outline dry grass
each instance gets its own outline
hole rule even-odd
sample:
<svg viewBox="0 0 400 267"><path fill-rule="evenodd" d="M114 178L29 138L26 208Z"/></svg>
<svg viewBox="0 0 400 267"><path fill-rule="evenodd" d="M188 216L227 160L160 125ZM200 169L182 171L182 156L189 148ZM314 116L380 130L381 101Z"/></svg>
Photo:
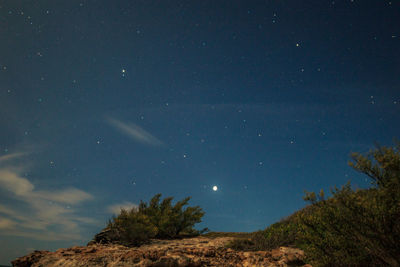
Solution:
<svg viewBox="0 0 400 267"><path fill-rule="evenodd" d="M209 238L227 237L242 238L246 238L246 239L251 237L252 233L244 232L210 232L208 233L200 235Z"/></svg>

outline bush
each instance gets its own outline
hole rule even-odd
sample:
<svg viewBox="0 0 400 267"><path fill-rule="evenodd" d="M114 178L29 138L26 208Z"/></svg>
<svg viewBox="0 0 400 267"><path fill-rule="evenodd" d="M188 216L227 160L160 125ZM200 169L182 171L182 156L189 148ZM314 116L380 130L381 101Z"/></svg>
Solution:
<svg viewBox="0 0 400 267"><path fill-rule="evenodd" d="M292 216L290 218L283 220L268 227L265 230L257 231L251 234L250 238L238 238L231 242L228 246L233 249L244 251L249 251L270 250L282 246L295 246L296 239L298 226Z"/></svg>
<svg viewBox="0 0 400 267"><path fill-rule="evenodd" d="M369 266L375 261L366 246L366 242L374 242L372 238L370 226L366 222L375 217L362 206L363 198L369 194L364 191L353 191L349 183L340 189L335 188L332 192L333 197L327 200L314 198L314 195L306 194L305 199L312 202L314 208L312 214L302 214L299 216L301 228L299 232L300 237L303 242L303 247L310 262L316 266ZM380 266L375 264L370 266Z"/></svg>
<svg viewBox="0 0 400 267"><path fill-rule="evenodd" d="M113 237L113 242L121 244L127 246L139 246L144 243L145 243L150 239L155 237L157 233L157 229L151 222L148 216L138 212L134 209L129 210L129 211L122 209L120 214L116 217L114 217L112 222L110 221L108 225L108 229L110 229L110 233Z"/></svg>
<svg viewBox="0 0 400 267"><path fill-rule="evenodd" d="M193 228L195 224L201 222L204 213L199 206L183 208L189 203L190 196L172 205L172 197L165 198L160 204L161 194L156 194L150 201L148 205L146 202L141 201L138 207L127 210L121 209L121 213L117 216L112 218L109 222L106 228L96 235L90 243L116 243L128 246L139 246L144 243L148 242L152 238L168 239L177 238L183 236L193 236L198 235L205 230L199 231Z"/></svg>
<svg viewBox="0 0 400 267"><path fill-rule="evenodd" d="M290 216L282 220L279 222L275 223L268 227L264 230L257 231L250 234L248 238L238 238L229 243L228 246L233 249L243 251L251 251L270 250L282 246L287 246L291 247L298 246L298 229L299 231L298 215L299 211ZM299 212L306 212L303 210Z"/></svg>
<svg viewBox="0 0 400 267"><path fill-rule="evenodd" d="M400 143L394 148L378 148L369 152L366 156L356 153L352 155L353 161L348 164L372 179L372 188L361 190L353 190L349 183L340 189L335 187L332 191L332 197L325 200L322 192L318 198L315 193L307 193L305 197L314 207L314 211L310 214L301 214L300 218L301 226L300 236L304 242L303 246L311 263L316 266L400 266L400 177Z"/></svg>
<svg viewBox="0 0 400 267"><path fill-rule="evenodd" d="M295 246L303 249L307 257L307 261L314 266L400 266L400 143L397 147L391 148L382 147L371 151L366 155L356 153L352 154L353 161L349 163L350 166L371 178L372 187L368 189L352 190L350 183L339 188L335 187L331 190L332 196L326 199L322 190L319 194L313 192L305 194L304 199L311 204L283 220L268 227L262 231L255 232L249 240L236 240L230 244L231 247L240 250L269 250L281 246Z"/></svg>
<svg viewBox="0 0 400 267"><path fill-rule="evenodd" d="M174 198L170 197L166 198L160 203L161 194L156 194L148 204L141 201L137 212L146 215L157 229L156 238L174 238L180 235L197 235L201 233L193 228L194 224L201 222L201 219L205 214L199 206L192 207L188 207L183 211L183 207L188 204L190 197L189 197L177 202L173 207L171 203Z"/></svg>
<svg viewBox="0 0 400 267"><path fill-rule="evenodd" d="M294 246L297 238L298 223L295 219L295 216L293 216L289 218L281 221L272 225L263 231L256 232L254 236L253 235L253 240L256 246L256 250L274 249L274 248L282 246Z"/></svg>

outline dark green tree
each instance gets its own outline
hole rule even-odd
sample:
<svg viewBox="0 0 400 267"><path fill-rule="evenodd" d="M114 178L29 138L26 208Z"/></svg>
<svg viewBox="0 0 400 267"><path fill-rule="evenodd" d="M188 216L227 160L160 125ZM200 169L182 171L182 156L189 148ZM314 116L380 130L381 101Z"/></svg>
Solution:
<svg viewBox="0 0 400 267"><path fill-rule="evenodd" d="M200 222L205 213L199 206L187 207L190 197L188 197L172 205L173 197L164 198L160 204L161 194L156 194L148 203L141 201L138 206L129 210L122 209L119 215L112 218L109 222L106 228L96 235L92 242L97 243L117 243L129 246L138 246L149 241L151 238L170 239L182 236L192 236L201 234L202 232L195 229L194 225Z"/></svg>
<svg viewBox="0 0 400 267"><path fill-rule="evenodd" d="M129 210L121 209L120 213L117 217L113 217L112 221L109 222L107 227L110 231L110 233L113 237L111 241L114 243L118 243L127 246L139 246L144 243L145 243L150 239L155 237L157 233L157 229L151 222L150 218L134 209Z"/></svg>
<svg viewBox="0 0 400 267"><path fill-rule="evenodd" d="M181 234L191 235L201 233L193 228L195 224L201 222L201 219L205 214L199 206L184 208L190 200L190 196L178 202L174 205L172 205L173 198L171 197L166 198L160 203L161 194L158 194L153 197L148 205L145 203L141 202L139 206L139 212L140 212L148 216L152 222L152 224L156 226L158 230L156 237L159 238L173 238Z"/></svg>

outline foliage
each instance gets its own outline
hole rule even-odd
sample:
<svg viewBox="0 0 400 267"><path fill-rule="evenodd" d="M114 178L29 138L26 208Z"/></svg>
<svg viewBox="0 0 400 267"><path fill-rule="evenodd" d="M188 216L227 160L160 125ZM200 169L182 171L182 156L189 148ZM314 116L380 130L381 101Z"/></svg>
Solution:
<svg viewBox="0 0 400 267"><path fill-rule="evenodd" d="M292 216L274 224L273 224L264 230L255 232L250 235L249 238L238 238L229 243L228 247L238 250L245 251L251 251L268 250L276 248L282 246L294 246L295 242L297 238L297 234L298 226L294 218L296 216L292 215Z"/></svg>
<svg viewBox="0 0 400 267"><path fill-rule="evenodd" d="M296 246L304 249L309 262L314 266L400 266L400 197L400 144L393 148L379 147L364 155L356 153L352 153L352 161L348 164L355 169L371 178L372 188L353 190L349 182L340 188L335 187L331 190L332 196L327 199L322 189L319 194L312 192L307 192L304 198L310 205L281 221L270 226L262 231L255 232L250 239L238 239L231 243L231 247L242 250L267 250L281 246Z"/></svg>
<svg viewBox="0 0 400 267"><path fill-rule="evenodd" d="M365 155L353 153L352 157L353 161L349 163L354 169L367 175L372 181L372 187L364 190L352 190L350 183L340 188L333 188L332 197L325 200L323 194L307 193L304 199L310 202L315 207L313 213L300 215L301 237L304 242L304 248L311 262L316 266L325 266L329 265L342 266L400 266L400 226L399 222L400 218L400 144L393 148L379 147Z"/></svg>
<svg viewBox="0 0 400 267"><path fill-rule="evenodd" d="M121 208L121 213L111 221L109 222L108 227L110 230L110 232L113 237L111 241L124 245L129 246L139 246L147 241L151 238L155 237L157 233L157 227L150 221L149 217L142 213L138 212L134 208L128 211Z"/></svg>
<svg viewBox="0 0 400 267"><path fill-rule="evenodd" d="M195 224L200 222L205 212L198 206L183 208L189 203L190 196L172 205L172 197L165 198L160 204L161 194L156 194L150 201L148 205L146 202L141 201L138 207L127 210L121 209L121 213L117 216L112 218L109 222L107 228L110 229L113 243L114 242L130 246L137 246L147 242L150 238L170 239L185 235L197 235L203 232L193 229Z"/></svg>
<svg viewBox="0 0 400 267"><path fill-rule="evenodd" d="M256 250L268 248L266 249L272 249L281 246L291 246L295 244L297 237L297 232L298 226L296 222L291 217L290 219L286 219L279 222L273 224L264 231L260 231L255 233L253 237L254 243L255 241L255 246Z"/></svg>

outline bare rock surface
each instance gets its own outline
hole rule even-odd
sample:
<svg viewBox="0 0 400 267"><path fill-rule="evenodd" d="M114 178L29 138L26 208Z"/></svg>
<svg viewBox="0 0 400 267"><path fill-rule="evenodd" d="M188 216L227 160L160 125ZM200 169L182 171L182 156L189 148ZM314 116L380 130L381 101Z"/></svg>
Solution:
<svg viewBox="0 0 400 267"><path fill-rule="evenodd" d="M28 255L18 258L11 263L15 267L67 267L75 266L96 267L100 266L109 267L132 267L130 266L151 267L163 266L170 267L221 266L302 266L311 266L303 264L304 254L302 250L294 248L282 247L269 251L244 252L240 251L235 251L223 246L234 238L230 237L222 237L216 238L196 237L178 240L154 240L149 244L139 247L133 248L112 244L105 245L99 244L92 244L88 246L65 248L67 249L59 249L55 252L43 251L35 251Z"/></svg>

